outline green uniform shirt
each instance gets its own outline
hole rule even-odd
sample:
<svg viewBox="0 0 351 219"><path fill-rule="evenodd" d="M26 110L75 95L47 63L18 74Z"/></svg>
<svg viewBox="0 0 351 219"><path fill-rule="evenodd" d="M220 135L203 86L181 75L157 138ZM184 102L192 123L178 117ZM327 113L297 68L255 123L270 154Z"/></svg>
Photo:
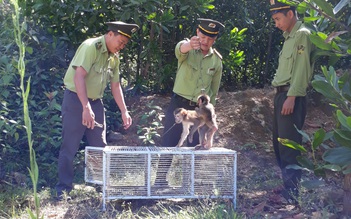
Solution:
<svg viewBox="0 0 351 219"><path fill-rule="evenodd" d="M301 21L297 21L294 27L290 33L286 32L282 33L285 39L282 50L279 56L279 62L277 72L271 84L275 87L285 85L290 85L289 92L288 90L287 96L305 96L308 85L312 77L313 71L313 63L311 63L310 56L313 46L309 39L310 31L303 25Z"/></svg>
<svg viewBox="0 0 351 219"><path fill-rule="evenodd" d="M120 62L117 54L109 54L106 45L104 36L100 36L100 37L88 39L81 44L77 50L75 55L72 60L66 73L64 79L64 83L67 89L76 92L74 81L74 77L76 68L80 66L84 68L88 73L85 78L87 93L88 98L95 99L102 98L105 89L109 81L115 82L119 82L119 68Z"/></svg>
<svg viewBox="0 0 351 219"><path fill-rule="evenodd" d="M197 97L201 94L201 90L204 89L205 94L209 95L211 99L211 103L215 105L215 99L218 93L219 88L222 75L222 64L221 55L214 49L210 48L208 54L204 56L200 50L191 50L185 54L181 53L180 46L188 40L183 40L177 44L175 50L175 54L178 60L178 69L173 90L173 92L187 99L197 102Z"/></svg>

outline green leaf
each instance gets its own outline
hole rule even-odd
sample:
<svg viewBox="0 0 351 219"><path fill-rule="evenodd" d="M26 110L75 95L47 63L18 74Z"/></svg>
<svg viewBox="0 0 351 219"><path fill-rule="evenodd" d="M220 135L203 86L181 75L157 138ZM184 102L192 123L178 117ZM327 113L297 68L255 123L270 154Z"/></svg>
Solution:
<svg viewBox="0 0 351 219"><path fill-rule="evenodd" d="M30 53L28 54L33 54L33 48L28 46L27 48L26 46L26 52Z"/></svg>
<svg viewBox="0 0 351 219"><path fill-rule="evenodd" d="M305 17L303 18L304 22L312 22L320 19L322 17Z"/></svg>
<svg viewBox="0 0 351 219"><path fill-rule="evenodd" d="M300 3L299 3L296 9L299 14L305 14L307 10L308 9L307 4L306 2L302 2Z"/></svg>
<svg viewBox="0 0 351 219"><path fill-rule="evenodd" d="M347 165L351 164L351 150L350 148L342 147L336 147L338 148L334 148L327 151L323 154L323 160L324 160L332 164L341 165Z"/></svg>
<svg viewBox="0 0 351 219"><path fill-rule="evenodd" d="M330 3L325 0L312 0L312 2L315 2L321 10L322 10L327 14L332 17L334 17L334 14L333 9L330 4Z"/></svg>
<svg viewBox="0 0 351 219"><path fill-rule="evenodd" d="M336 114L339 122L340 122L343 127L350 131L351 131L351 117L346 117L341 110L337 110Z"/></svg>
<svg viewBox="0 0 351 219"><path fill-rule="evenodd" d="M326 134L324 130L322 128L318 130L316 130L318 131L314 133L314 137L312 142L312 146L313 150L315 150L321 145L324 140Z"/></svg>
<svg viewBox="0 0 351 219"><path fill-rule="evenodd" d="M331 164L327 164L329 165L324 165L323 168L329 170L336 172L341 171L341 167L339 165Z"/></svg>
<svg viewBox="0 0 351 219"><path fill-rule="evenodd" d="M321 168L317 168L314 170L314 174L318 177L322 177L325 178L326 176L326 174L325 169Z"/></svg>
<svg viewBox="0 0 351 219"><path fill-rule="evenodd" d="M311 142L311 140L308 134L303 131L298 129L295 124L294 126L298 133L299 133L306 139L310 142Z"/></svg>
<svg viewBox="0 0 351 219"><path fill-rule="evenodd" d="M313 80L312 83L313 88L318 92L320 93L327 98L333 101L338 103L339 102L343 99L341 95L335 90L333 86L325 81L319 81Z"/></svg>
<svg viewBox="0 0 351 219"><path fill-rule="evenodd" d="M342 146L346 147L351 148L351 141L348 136L349 136L349 134L345 133L349 131L342 130L338 129L340 130L334 130L334 137L337 142Z"/></svg>
<svg viewBox="0 0 351 219"><path fill-rule="evenodd" d="M309 170L307 168L300 166L296 164L292 164L285 167L288 169L299 170Z"/></svg>
<svg viewBox="0 0 351 219"><path fill-rule="evenodd" d="M300 156L298 156L297 159L298 162L301 166L306 168L312 171L314 171L315 168L313 162L306 157Z"/></svg>
<svg viewBox="0 0 351 219"><path fill-rule="evenodd" d="M304 187L310 190L325 185L325 182L321 180L309 180L307 181L303 181L302 180L301 185Z"/></svg>
<svg viewBox="0 0 351 219"><path fill-rule="evenodd" d="M331 50L333 49L332 45L325 42L324 39L323 40L320 36L313 34L312 34L309 36L312 43L319 48L323 50Z"/></svg>
<svg viewBox="0 0 351 219"><path fill-rule="evenodd" d="M278 138L278 141L285 146L292 148L296 150L298 150L302 152L307 152L307 150L301 145L295 142L288 139L286 139Z"/></svg>

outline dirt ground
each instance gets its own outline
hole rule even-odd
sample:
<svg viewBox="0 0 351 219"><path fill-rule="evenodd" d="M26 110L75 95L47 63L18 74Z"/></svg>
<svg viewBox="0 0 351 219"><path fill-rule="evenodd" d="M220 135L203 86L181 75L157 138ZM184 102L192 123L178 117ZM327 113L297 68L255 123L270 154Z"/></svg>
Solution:
<svg viewBox="0 0 351 219"><path fill-rule="evenodd" d="M284 200L276 191L281 185L280 171L276 164L271 142L272 119L274 90L270 88L263 89L251 89L235 92L220 92L216 107L219 129L215 136L214 146L227 148L237 151L238 155L237 164L237 212L245 218L268 218L272 219L289 218L309 218L313 219L326 218L341 218L343 192L342 187L342 177L332 173L328 174L324 186L314 189L303 188L301 194L300 207L289 205ZM138 131L142 127L150 127L153 119L157 115L164 114L171 97L158 95L130 97L126 95L126 102L133 118L133 124L123 135L119 135L120 139L114 142L109 141L109 145L132 146L144 146L143 142L139 137ZM98 218L94 216L100 208L101 194L93 198L89 197L84 200L75 200L71 203L53 202L51 198L45 200L43 212L48 218ZM328 131L333 127L333 119L330 107L321 101L320 96L310 91L308 112L304 129L308 133L313 133L321 127ZM150 200L134 200L131 205L133 213L140 211L141 207L152 210L157 208L159 203L170 206L180 206L197 205L197 200ZM319 179L311 173L304 171L303 181ZM120 212L123 207L122 202L116 201L113 205L114 210ZM232 206L231 201L223 199L224 205ZM155 138L155 145L160 147L160 138ZM83 173L84 166L80 164L79 172ZM162 136L163 129L156 131ZM85 185L82 181L81 187Z"/></svg>
<svg viewBox="0 0 351 219"><path fill-rule="evenodd" d="M286 204L279 194L274 193L275 189L281 187L280 171L276 164L271 142L272 119L274 90L267 88L263 89L252 89L235 92L220 92L216 107L219 129L215 136L214 146L232 149L238 152L238 198L237 203L239 212L245 215L249 218L258 216L258 218L338 218L342 205L341 177L337 177L332 174L328 178L323 188L312 190L304 188L301 197L302 206L298 208L291 205ZM310 91L308 112L304 129L308 133L313 133L321 127L328 131L333 127L332 113L328 104L323 103L319 95ZM147 104L160 107L165 111L170 100L170 97L155 95L141 97L125 98L133 117L133 123L138 124L142 115L149 111ZM130 129L124 133L122 140L115 142L119 145L137 146L143 144L137 135L137 128L134 124ZM314 179L314 175L306 172L303 177L304 181ZM156 146L159 146L160 139L156 139ZM161 135L164 130L158 130Z"/></svg>

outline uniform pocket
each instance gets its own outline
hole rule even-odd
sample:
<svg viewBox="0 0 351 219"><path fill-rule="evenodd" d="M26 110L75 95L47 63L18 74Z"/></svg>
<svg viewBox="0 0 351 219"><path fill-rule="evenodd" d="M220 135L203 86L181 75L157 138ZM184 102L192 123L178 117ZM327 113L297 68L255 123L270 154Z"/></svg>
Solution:
<svg viewBox="0 0 351 219"><path fill-rule="evenodd" d="M293 53L292 49L284 49L286 50L282 50L282 51L279 58L279 66L278 70L279 72L288 73L290 74L292 70L293 62Z"/></svg>

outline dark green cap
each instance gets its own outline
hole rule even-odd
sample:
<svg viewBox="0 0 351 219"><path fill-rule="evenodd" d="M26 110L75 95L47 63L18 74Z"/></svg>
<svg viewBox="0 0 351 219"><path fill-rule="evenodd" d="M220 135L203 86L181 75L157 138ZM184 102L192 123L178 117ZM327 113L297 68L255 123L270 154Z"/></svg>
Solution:
<svg viewBox="0 0 351 219"><path fill-rule="evenodd" d="M216 37L218 34L221 27L224 28L225 26L221 23L217 21L209 19L200 18L196 19L200 22L198 26L200 32L207 36L212 37Z"/></svg>
<svg viewBox="0 0 351 219"><path fill-rule="evenodd" d="M277 1L279 0L270 0L270 11L272 15L277 13L282 10L289 9L293 9L296 7Z"/></svg>
<svg viewBox="0 0 351 219"><path fill-rule="evenodd" d="M130 24L119 21L115 21L113 22L109 22L105 23L108 25L108 30L111 31L117 32L129 38L131 38L131 35L138 30L139 26L135 24Z"/></svg>

